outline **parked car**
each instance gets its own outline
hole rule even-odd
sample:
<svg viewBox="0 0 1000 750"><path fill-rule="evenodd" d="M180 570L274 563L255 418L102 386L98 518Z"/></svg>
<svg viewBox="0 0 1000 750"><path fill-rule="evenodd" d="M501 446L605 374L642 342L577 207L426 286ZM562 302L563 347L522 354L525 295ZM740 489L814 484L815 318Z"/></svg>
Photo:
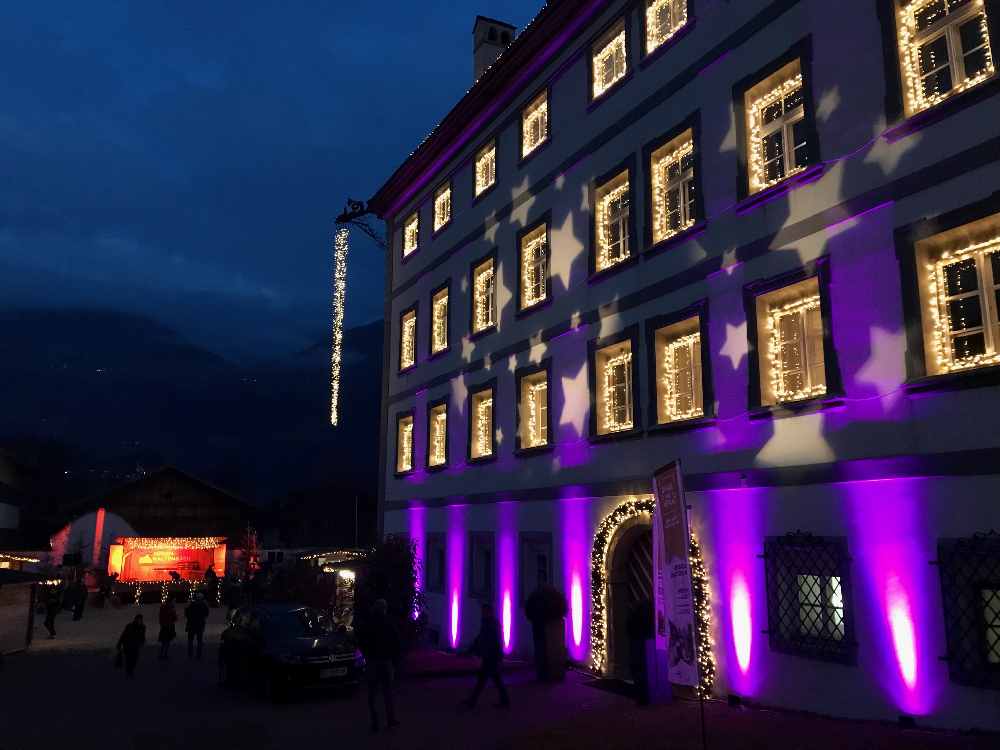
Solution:
<svg viewBox="0 0 1000 750"><path fill-rule="evenodd" d="M234 610L222 635L219 656L220 679L224 684L249 685L276 699L284 697L291 688L315 685L355 685L359 684L364 670L364 661L353 634L343 627L338 628L320 611L308 607L293 605L265 604Z"/></svg>

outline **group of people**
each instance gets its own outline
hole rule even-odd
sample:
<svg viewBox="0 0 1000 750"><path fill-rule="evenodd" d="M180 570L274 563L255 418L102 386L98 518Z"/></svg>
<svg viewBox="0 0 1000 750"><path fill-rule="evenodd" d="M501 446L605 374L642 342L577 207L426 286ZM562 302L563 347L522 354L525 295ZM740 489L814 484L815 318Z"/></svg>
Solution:
<svg viewBox="0 0 1000 750"><path fill-rule="evenodd" d="M82 619L88 598L88 589L81 574L76 580L69 583L43 587L42 596L42 602L45 613L43 624L50 640L56 638L55 620L63 609L72 610L74 622Z"/></svg>
<svg viewBox="0 0 1000 750"><path fill-rule="evenodd" d="M126 677L133 678L141 651L146 642L146 628L142 615L138 613L124 629L118 641L116 661L124 667ZM202 659L204 634L210 610L204 596L200 593L196 593L192 601L184 610L185 626L188 642L188 658ZM176 637L177 610L173 600L169 598L159 606L159 653L158 658L163 661L168 660L170 645Z"/></svg>

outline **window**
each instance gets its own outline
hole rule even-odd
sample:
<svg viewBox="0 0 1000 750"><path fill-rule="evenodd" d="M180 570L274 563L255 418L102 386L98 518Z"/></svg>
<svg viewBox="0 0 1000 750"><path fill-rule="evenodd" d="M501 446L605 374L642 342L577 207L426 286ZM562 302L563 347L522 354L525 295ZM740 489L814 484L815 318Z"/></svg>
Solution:
<svg viewBox="0 0 1000 750"><path fill-rule="evenodd" d="M486 532L472 532L470 536L471 569L470 573L470 595L489 601L494 591L495 567L495 553L494 534Z"/></svg>
<svg viewBox="0 0 1000 750"><path fill-rule="evenodd" d="M960 539L941 539L938 545L938 564L941 580L942 600L947 648L946 658L951 681L963 685L1000 689L1000 537L994 531Z"/></svg>
<svg viewBox="0 0 1000 750"><path fill-rule="evenodd" d="M815 276L756 297L757 330L764 333L758 349L761 376L761 402L770 405L797 401L822 395L827 392L823 314L818 280Z"/></svg>
<svg viewBox="0 0 1000 750"><path fill-rule="evenodd" d="M448 434L447 423L447 401L430 405L428 409L428 455L427 460L428 466L432 468L445 466L447 462Z"/></svg>
<svg viewBox="0 0 1000 750"><path fill-rule="evenodd" d="M798 532L781 537L770 537L765 542L765 561L769 642L773 650L826 660L850 663L854 661L856 652L853 634L853 620L850 610L850 583L847 548L844 540L816 537L806 533Z"/></svg>
<svg viewBox="0 0 1000 750"><path fill-rule="evenodd" d="M927 374L941 374L1000 364L1000 237L1000 215L995 215L916 242L917 271L923 315L924 343Z"/></svg>
<svg viewBox="0 0 1000 750"><path fill-rule="evenodd" d="M688 17L688 0L647 0L645 12L646 46L646 54L653 52L671 38L681 28L686 24Z"/></svg>
<svg viewBox="0 0 1000 750"><path fill-rule="evenodd" d="M403 248L403 254L404 258L409 256L418 249L419 237L419 214L415 211L406 221L404 225Z"/></svg>
<svg viewBox="0 0 1000 750"><path fill-rule="evenodd" d="M451 184L447 183L439 187L435 194L434 203L434 231L437 232L450 222L452 214L451 189Z"/></svg>
<svg viewBox="0 0 1000 750"><path fill-rule="evenodd" d="M522 450L547 446L549 442L549 397L547 368L525 375L519 378L520 397L519 402L519 446Z"/></svg>
<svg viewBox="0 0 1000 750"><path fill-rule="evenodd" d="M496 325L496 292L495 263L493 257L489 257L474 267L472 274L473 299L472 310L472 333L479 333Z"/></svg>
<svg viewBox="0 0 1000 750"><path fill-rule="evenodd" d="M662 424L698 418L705 415L703 389L700 320L697 315L688 319L656 330L654 337L655 377L657 397L656 423Z"/></svg>
<svg viewBox="0 0 1000 750"><path fill-rule="evenodd" d="M491 141L477 153L475 163L475 196L479 196L495 184L496 178L496 146L495 141Z"/></svg>
<svg viewBox="0 0 1000 750"><path fill-rule="evenodd" d="M431 303L432 315L431 338L431 353L436 354L446 350L449 345L448 337L449 317L449 303L450 287L446 285L433 294Z"/></svg>
<svg viewBox="0 0 1000 750"><path fill-rule="evenodd" d="M604 271L628 259L631 253L630 242L631 227L630 214L630 189L629 170L627 169L599 187L595 192L595 227L596 245L595 272Z"/></svg>
<svg viewBox="0 0 1000 750"><path fill-rule="evenodd" d="M693 136L690 129L652 152L650 156L650 170L652 178L652 240L655 245L693 226L697 216L695 184L695 157Z"/></svg>
<svg viewBox="0 0 1000 750"><path fill-rule="evenodd" d="M985 4L980 0L915 0L897 4L897 31L907 113L911 115L932 107L949 97L978 85L995 74Z"/></svg>
<svg viewBox="0 0 1000 750"><path fill-rule="evenodd" d="M526 157L534 151L548 139L548 91L543 91L525 107L522 113L522 149L521 154L522 158Z"/></svg>
<svg viewBox="0 0 1000 750"><path fill-rule="evenodd" d="M426 551L426 559L424 563L425 577L425 587L428 592L437 593L442 593L445 588L446 571L445 542L443 534L430 532L427 536Z"/></svg>
<svg viewBox="0 0 1000 750"><path fill-rule="evenodd" d="M596 100L627 74L627 52L626 33L624 20L620 20L595 46L592 55L592 98Z"/></svg>
<svg viewBox="0 0 1000 750"><path fill-rule="evenodd" d="M552 564L552 539L551 534L542 532L523 532L521 536L521 597L523 601L540 586L552 582L551 568Z"/></svg>
<svg viewBox="0 0 1000 750"><path fill-rule="evenodd" d="M520 241L520 309L524 310L544 302L548 296L548 224L543 224L522 234Z"/></svg>
<svg viewBox="0 0 1000 750"><path fill-rule="evenodd" d="M404 371L416 365L416 308L411 308L400 315L400 339L399 370Z"/></svg>
<svg viewBox="0 0 1000 750"><path fill-rule="evenodd" d="M471 395L469 455L472 460L488 458L493 456L495 447L494 412L494 387L490 386Z"/></svg>
<svg viewBox="0 0 1000 750"><path fill-rule="evenodd" d="M754 193L774 185L786 178L804 170L812 160L812 147L809 141L811 128L806 116L803 78L800 61L794 60L746 91L744 97L748 138L747 149L749 169L749 192Z"/></svg>
<svg viewBox="0 0 1000 750"><path fill-rule="evenodd" d="M597 349L595 356L595 369L597 388L596 414L597 418L597 434L601 435L626 431L634 428L633 357L631 339Z"/></svg>
<svg viewBox="0 0 1000 750"><path fill-rule="evenodd" d="M413 431L414 421L412 412L398 417L397 424L396 474L407 473L413 469L413 442L414 438Z"/></svg>

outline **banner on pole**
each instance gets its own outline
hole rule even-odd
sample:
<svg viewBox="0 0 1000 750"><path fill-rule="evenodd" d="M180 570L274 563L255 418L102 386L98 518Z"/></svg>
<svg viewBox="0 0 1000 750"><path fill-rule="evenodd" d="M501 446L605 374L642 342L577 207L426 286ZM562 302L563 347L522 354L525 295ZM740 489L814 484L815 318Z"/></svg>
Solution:
<svg viewBox="0 0 1000 750"><path fill-rule="evenodd" d="M658 470L653 476L653 491L656 500L654 514L654 555L657 568L656 576L657 586L656 638L657 650L666 651L670 683L697 686L699 681L695 639L696 633L689 556L689 529L680 463L675 461Z"/></svg>

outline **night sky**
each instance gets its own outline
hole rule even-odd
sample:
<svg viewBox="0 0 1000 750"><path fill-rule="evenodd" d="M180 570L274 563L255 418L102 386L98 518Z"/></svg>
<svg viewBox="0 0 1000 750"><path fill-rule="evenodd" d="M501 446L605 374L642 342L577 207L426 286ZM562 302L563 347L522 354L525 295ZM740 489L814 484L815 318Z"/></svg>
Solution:
<svg viewBox="0 0 1000 750"><path fill-rule="evenodd" d="M542 5L541 0L478 0L474 3L388 0L379 3L299 2L77 2L52 2L5 4L0 32L0 136L0 307L100 308L152 316L194 342L238 360L278 356L313 343L328 334L331 223L348 196L368 198L471 84L471 30L476 12L524 26ZM359 242L351 259L346 323L353 326L381 316L382 257L372 244Z"/></svg>

